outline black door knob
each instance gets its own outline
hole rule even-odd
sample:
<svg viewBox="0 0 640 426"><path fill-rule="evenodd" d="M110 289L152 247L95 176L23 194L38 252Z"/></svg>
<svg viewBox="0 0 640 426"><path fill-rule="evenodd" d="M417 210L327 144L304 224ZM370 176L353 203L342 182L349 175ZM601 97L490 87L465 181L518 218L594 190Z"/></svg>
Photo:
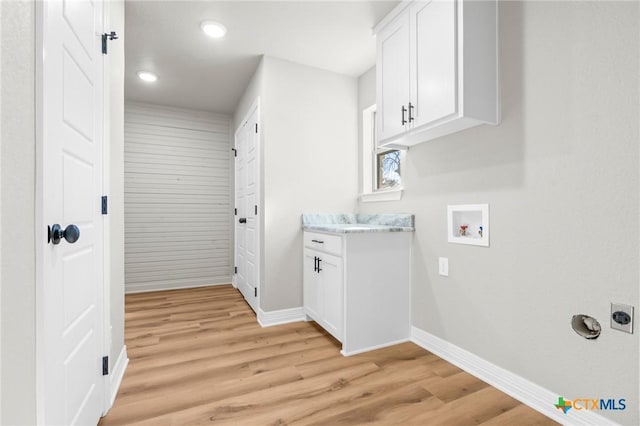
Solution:
<svg viewBox="0 0 640 426"><path fill-rule="evenodd" d="M246 218L239 218L239 223L246 223L247 219L246 221Z"/></svg>
<svg viewBox="0 0 640 426"><path fill-rule="evenodd" d="M80 235L80 231L77 226L72 224L67 226L64 230L59 224L55 224L52 226L48 227L48 241L56 245L60 243L61 239L65 239L69 243L73 244L78 240Z"/></svg>

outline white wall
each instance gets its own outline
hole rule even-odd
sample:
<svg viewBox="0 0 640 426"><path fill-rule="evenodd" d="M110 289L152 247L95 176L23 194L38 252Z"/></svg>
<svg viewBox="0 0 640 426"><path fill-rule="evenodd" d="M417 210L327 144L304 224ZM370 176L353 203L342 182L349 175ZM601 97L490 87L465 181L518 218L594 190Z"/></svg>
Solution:
<svg viewBox="0 0 640 426"><path fill-rule="evenodd" d="M265 57L248 90L236 111L236 123L246 115L246 110L257 94L261 95L262 146L263 152L263 189L264 197L261 210L264 230L261 305L264 312L302 306L302 247L301 214L308 212L350 212L354 210L357 191L357 79L269 57Z"/></svg>
<svg viewBox="0 0 640 426"><path fill-rule="evenodd" d="M231 262L230 249L232 229L229 225L229 214L233 208L229 188L233 173L230 167L231 148L230 117L209 112L138 103L126 103L125 119L125 283L126 293L231 283Z"/></svg>
<svg viewBox="0 0 640 426"><path fill-rule="evenodd" d="M499 127L482 126L412 147L403 171L404 197L400 202L361 204L361 212L413 212L416 218L412 280L414 325L569 399L580 398L627 398L627 410L619 412L603 411L599 413L628 426L638 424L639 333L631 335L609 329L609 301L639 305L639 127L639 15L637 2L500 2L501 83L503 120ZM447 244L446 229L447 204L489 203L491 211L491 248ZM576 335L570 327L571 317L578 312L595 316L604 328L601 337L590 342ZM438 256L449 257L449 278L437 275Z"/></svg>
<svg viewBox="0 0 640 426"><path fill-rule="evenodd" d="M1 413L0 424L7 425L35 424L35 277L34 262L35 252L34 219L35 197L35 111L34 107L35 43L35 14L33 2L2 1L0 5L2 22L0 38L1 62L0 100L2 116L0 155L0 195L1 199L0 222L0 245L2 249L0 272L2 282L0 332L2 340L2 374L0 378L1 398Z"/></svg>
<svg viewBox="0 0 640 426"><path fill-rule="evenodd" d="M246 117L254 101L259 97L264 97L264 67L265 61L263 56L243 95L235 109L233 120L233 128L232 135L236 131Z"/></svg>
<svg viewBox="0 0 640 426"><path fill-rule="evenodd" d="M125 63L124 50L126 39L124 21L124 0L111 0L105 4L109 9L110 31L116 31L119 37L117 41L110 42L109 49L109 61L110 69L109 80L110 98L109 161L110 165L109 188L110 257L110 305L111 331L110 372L113 372L113 367L124 346L124 209L124 75Z"/></svg>

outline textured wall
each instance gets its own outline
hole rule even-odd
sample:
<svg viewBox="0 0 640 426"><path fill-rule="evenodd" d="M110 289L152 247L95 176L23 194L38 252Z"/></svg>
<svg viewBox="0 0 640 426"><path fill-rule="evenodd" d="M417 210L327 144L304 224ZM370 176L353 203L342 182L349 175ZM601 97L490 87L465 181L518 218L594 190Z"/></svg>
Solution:
<svg viewBox="0 0 640 426"><path fill-rule="evenodd" d="M405 194L401 202L362 204L362 212L408 211L417 215L412 276L414 325L569 399L578 398L627 398L626 411L601 413L622 424L638 424L638 396L639 332L631 335L609 329L609 301L638 305L639 299L639 155L639 19L638 2L500 2L501 81L503 121L498 127L483 126L411 147L403 174ZM490 203L491 215L491 247L487 248L449 244L446 235L447 204ZM590 342L573 333L569 323L574 313L586 313L599 319L604 328L600 338ZM449 277L438 276L438 256L449 257Z"/></svg>
<svg viewBox="0 0 640 426"><path fill-rule="evenodd" d="M147 291L230 283L230 244L232 231L228 224L229 214L232 210L229 187L233 173L230 167L230 116L214 113L139 103L126 103L125 119L125 292Z"/></svg>
<svg viewBox="0 0 640 426"><path fill-rule="evenodd" d="M0 100L2 112L0 182L1 209L0 214L0 243L2 254L0 271L2 284L1 295L2 306L0 323L3 351L0 383L2 392L0 425L33 425L36 419L35 390L35 226L34 220L35 198L35 77L35 12L33 2L4 1L0 4L2 21L0 38L1 64Z"/></svg>

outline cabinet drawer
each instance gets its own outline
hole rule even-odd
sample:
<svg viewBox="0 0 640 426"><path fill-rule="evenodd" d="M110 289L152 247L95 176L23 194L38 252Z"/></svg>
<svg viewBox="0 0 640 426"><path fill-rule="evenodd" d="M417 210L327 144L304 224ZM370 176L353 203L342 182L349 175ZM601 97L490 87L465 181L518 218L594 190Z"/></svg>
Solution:
<svg viewBox="0 0 640 426"><path fill-rule="evenodd" d="M338 255L342 255L342 237L338 235L333 235L311 232L304 232L304 243L305 247L309 247L318 250Z"/></svg>

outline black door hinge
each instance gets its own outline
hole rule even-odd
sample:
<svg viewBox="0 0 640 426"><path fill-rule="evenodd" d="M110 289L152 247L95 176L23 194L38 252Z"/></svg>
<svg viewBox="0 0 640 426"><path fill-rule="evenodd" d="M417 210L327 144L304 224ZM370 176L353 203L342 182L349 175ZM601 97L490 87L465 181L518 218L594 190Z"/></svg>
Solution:
<svg viewBox="0 0 640 426"><path fill-rule="evenodd" d="M107 41L110 40L114 40L118 39L116 32L112 31L110 33L106 33L102 34L102 54L106 55L108 53L107 50Z"/></svg>
<svg viewBox="0 0 640 426"><path fill-rule="evenodd" d="M255 132L257 135L258 131L258 123L255 123Z"/></svg>
<svg viewBox="0 0 640 426"><path fill-rule="evenodd" d="M259 214L258 213L258 207L259 206L255 205L255 215Z"/></svg>
<svg viewBox="0 0 640 426"><path fill-rule="evenodd" d="M233 148L231 149L234 153L234 157L237 157L237 149Z"/></svg>
<svg viewBox="0 0 640 426"><path fill-rule="evenodd" d="M255 287L254 290L254 297L257 297L257 287Z"/></svg>
<svg viewBox="0 0 640 426"><path fill-rule="evenodd" d="M102 375L104 376L109 374L109 358L108 356L104 356L102 359Z"/></svg>
<svg viewBox="0 0 640 426"><path fill-rule="evenodd" d="M238 270L237 266L235 266L234 269L234 273L237 274Z"/></svg>
<svg viewBox="0 0 640 426"><path fill-rule="evenodd" d="M102 215L104 215L108 214L108 197L106 196L102 196L101 199L101 209Z"/></svg>

